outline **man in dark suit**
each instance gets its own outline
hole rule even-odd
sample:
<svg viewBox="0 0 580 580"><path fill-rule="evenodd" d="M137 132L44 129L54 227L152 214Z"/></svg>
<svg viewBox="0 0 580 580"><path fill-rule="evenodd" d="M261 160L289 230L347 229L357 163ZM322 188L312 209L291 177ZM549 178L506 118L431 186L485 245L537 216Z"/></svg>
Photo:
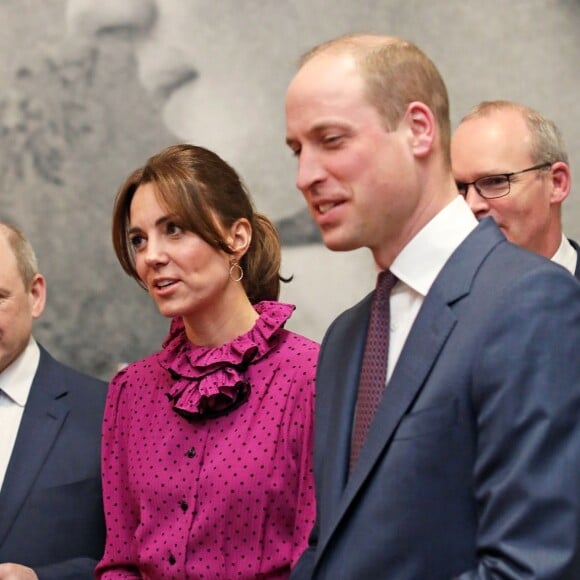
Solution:
<svg viewBox="0 0 580 580"><path fill-rule="evenodd" d="M106 383L78 373L54 360L32 337L32 324L43 312L46 296L46 280L37 270L36 258L30 245L19 230L0 222L0 580L56 580L93 578L95 565L104 548L104 527L100 475L100 429L106 392Z"/></svg>
<svg viewBox="0 0 580 580"><path fill-rule="evenodd" d="M293 570L292 579L390 580L497 579L571 580L580 578L580 384L580 284L562 268L508 242L491 218L478 222L457 190L451 171L449 110L445 86L434 64L414 45L397 38L363 35L335 39L306 54L288 89L286 100L287 142L298 160L297 183L328 247L339 252L368 246L380 271L377 290L337 318L325 335L318 364L314 463L318 512L309 547ZM389 296L382 281L396 282Z"/></svg>
<svg viewBox="0 0 580 580"><path fill-rule="evenodd" d="M460 192L465 198L478 220L491 216L510 241L554 261L580 278L580 263L577 245L565 237L562 230L562 204L569 194L571 187L571 174L568 162L568 156L561 132L554 122L532 108L508 101L484 101L473 108L461 121L452 138L452 170Z"/></svg>

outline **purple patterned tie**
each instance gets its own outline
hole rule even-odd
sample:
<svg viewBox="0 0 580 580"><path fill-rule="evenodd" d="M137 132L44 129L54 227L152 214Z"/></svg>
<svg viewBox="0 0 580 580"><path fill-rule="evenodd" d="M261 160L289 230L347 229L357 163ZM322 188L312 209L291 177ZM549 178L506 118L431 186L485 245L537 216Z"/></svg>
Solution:
<svg viewBox="0 0 580 580"><path fill-rule="evenodd" d="M385 387L389 346L390 318L390 309L389 300L391 291L397 280L396 276L386 269L379 273L372 303L369 325L360 375L351 444L350 467L351 473L358 458Z"/></svg>

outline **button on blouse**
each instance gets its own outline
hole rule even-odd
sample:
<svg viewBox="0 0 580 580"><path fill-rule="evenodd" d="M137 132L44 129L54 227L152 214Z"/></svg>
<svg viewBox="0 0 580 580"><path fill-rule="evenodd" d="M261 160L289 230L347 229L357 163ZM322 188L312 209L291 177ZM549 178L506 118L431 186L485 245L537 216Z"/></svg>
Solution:
<svg viewBox="0 0 580 580"><path fill-rule="evenodd" d="M106 552L97 568L97 578L143 577L184 579L285 578L305 547L315 514L312 468L312 439L315 366L319 348L317 343L282 328L294 306L271 301L254 305L260 316L251 331L218 348L197 347L188 341L181 320L174 319L162 350L121 370L111 381L103 426L102 468L107 530Z"/></svg>

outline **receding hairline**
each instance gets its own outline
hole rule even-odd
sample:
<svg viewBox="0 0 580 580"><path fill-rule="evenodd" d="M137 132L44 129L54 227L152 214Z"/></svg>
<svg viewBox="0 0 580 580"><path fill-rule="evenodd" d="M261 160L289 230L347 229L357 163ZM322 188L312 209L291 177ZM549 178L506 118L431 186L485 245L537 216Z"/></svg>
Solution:
<svg viewBox="0 0 580 580"><path fill-rule="evenodd" d="M303 55L295 79L299 77L301 72L312 60L327 57L331 59L350 59L354 65L364 84L365 95L368 101L379 113L387 130L395 129L403 117L410 103L416 101L426 104L433 114L437 125L438 141L446 167L451 168L450 148L451 128L449 109L449 99L446 85L436 65L422 49L413 42L397 36L361 33L338 37L316 46Z"/></svg>
<svg viewBox="0 0 580 580"><path fill-rule="evenodd" d="M524 117L531 112L538 113L535 110L522 104L506 100L486 100L475 105L461 118L460 123L482 117L487 117L497 112L509 111L518 112Z"/></svg>
<svg viewBox="0 0 580 580"><path fill-rule="evenodd" d="M5 222L0 222L0 233L6 241L16 261L16 265L25 286L31 284L34 278L38 273L38 264L35 252L30 242L21 230L15 225Z"/></svg>
<svg viewBox="0 0 580 580"><path fill-rule="evenodd" d="M12 252L15 254L14 246L18 238L24 238L23 234L17 227L5 222L0 222L0 234L2 237L8 244Z"/></svg>
<svg viewBox="0 0 580 580"><path fill-rule="evenodd" d="M340 36L319 44L302 54L298 63L300 69L312 59L323 54L333 55L350 54L354 56L359 56L375 49L381 48L389 45L410 46L415 46L401 37L383 35L371 33L359 33Z"/></svg>
<svg viewBox="0 0 580 580"><path fill-rule="evenodd" d="M479 103L471 108L459 123L458 128L464 123L474 120L489 118L496 114L513 112L521 118L531 137L530 149L529 153L536 162L546 157L552 163L559 161L569 164L568 152L562 132L554 121L536 109L521 103L507 100L487 100Z"/></svg>

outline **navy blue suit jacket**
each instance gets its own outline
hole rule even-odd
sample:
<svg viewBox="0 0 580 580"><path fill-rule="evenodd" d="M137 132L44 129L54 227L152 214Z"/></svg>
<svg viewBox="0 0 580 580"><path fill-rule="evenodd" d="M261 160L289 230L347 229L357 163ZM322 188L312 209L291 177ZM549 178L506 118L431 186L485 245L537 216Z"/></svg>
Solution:
<svg viewBox="0 0 580 580"><path fill-rule="evenodd" d="M495 224L491 219L483 220L448 260L426 297L387 386L356 467L347 475L353 412L372 295L341 315L330 327L323 341L317 372L315 440L315 472L318 512L309 547L293 571L292 579L360 580L365 579L410 580L490 579L578 580L580 576L580 356L580 283L559 266L508 243Z"/></svg>
<svg viewBox="0 0 580 580"><path fill-rule="evenodd" d="M101 557L104 547L105 530L100 477L100 431L106 393L106 383L79 373L57 362L41 347L39 367L33 382L4 482L0 491L0 562L13 562L32 567L41 580L92 579L97 560Z"/></svg>

